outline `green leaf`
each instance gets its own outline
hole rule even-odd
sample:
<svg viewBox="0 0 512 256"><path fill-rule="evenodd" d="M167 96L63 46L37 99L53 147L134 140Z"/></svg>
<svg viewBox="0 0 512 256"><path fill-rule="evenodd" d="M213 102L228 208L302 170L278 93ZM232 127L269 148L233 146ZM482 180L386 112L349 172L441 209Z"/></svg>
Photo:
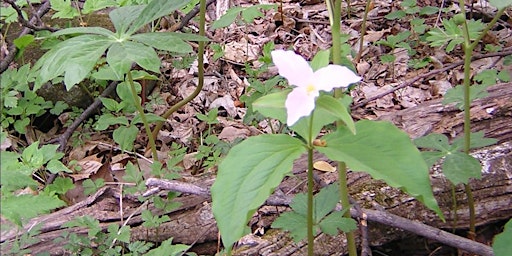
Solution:
<svg viewBox="0 0 512 256"><path fill-rule="evenodd" d="M299 242L307 236L307 220L306 216L293 211L294 212L289 212L283 213L272 223L271 228L278 228L289 231L293 239L296 243Z"/></svg>
<svg viewBox="0 0 512 256"><path fill-rule="evenodd" d="M101 131L106 130L109 126L119 124L126 125L130 124L129 123L128 119L124 116L115 116L111 114L107 113L100 116L98 120L95 125L95 129L99 131Z"/></svg>
<svg viewBox="0 0 512 256"><path fill-rule="evenodd" d="M57 177L54 181L54 182L46 186L48 187L44 188L47 189L59 195L63 195L69 190L74 188L75 187L71 178L69 178Z"/></svg>
<svg viewBox="0 0 512 256"><path fill-rule="evenodd" d="M449 152L451 147L451 146L448 141L448 139L444 134L432 133L428 134L428 135L415 139L414 142L418 147L428 149L434 149L438 150L442 152Z"/></svg>
<svg viewBox="0 0 512 256"><path fill-rule="evenodd" d="M509 241L512 241L512 219L511 219L505 224L504 229L505 230L501 233L495 236L493 242L493 251L495 255L496 256L505 256L509 255L512 250L512 243Z"/></svg>
<svg viewBox="0 0 512 256"><path fill-rule="evenodd" d="M70 28L66 28L58 31L51 34L51 36L55 37L64 35L83 34L93 34L105 36L105 37L115 39L116 35L111 31L107 29L100 27L74 27Z"/></svg>
<svg viewBox="0 0 512 256"><path fill-rule="evenodd" d="M33 71L37 76L33 91L39 89L43 84L65 73L65 79L64 79L67 91L76 84L84 79L94 67L99 59L112 42L103 36L97 35L81 35L62 42L56 45L39 59L34 66Z"/></svg>
<svg viewBox="0 0 512 256"><path fill-rule="evenodd" d="M145 115L148 123L154 123L160 121L165 121L167 120L162 117L151 113L146 113ZM132 123L133 124L143 123L140 115L137 115L133 118Z"/></svg>
<svg viewBox="0 0 512 256"><path fill-rule="evenodd" d="M79 14L78 10L71 5L71 0L50 0L51 5L52 9L57 12L52 16L52 19L58 18L69 19L73 18L79 15Z"/></svg>
<svg viewBox="0 0 512 256"><path fill-rule="evenodd" d="M118 143L122 150L131 151L133 150L133 145L137 135L139 131L137 127L134 125L132 125L127 127L125 126L121 126L115 130L114 130L113 134L113 138L116 143Z"/></svg>
<svg viewBox="0 0 512 256"><path fill-rule="evenodd" d="M425 6L421 8L419 12L419 15L430 15L435 14L439 12L439 8L434 6Z"/></svg>
<svg viewBox="0 0 512 256"><path fill-rule="evenodd" d="M156 73L160 73L160 66L161 62L160 59L156 53L153 48L147 46L140 43L135 42L125 41L125 42L113 44L109 49L107 55L107 61L120 78L130 70L133 63L136 63L143 68L152 71Z"/></svg>
<svg viewBox="0 0 512 256"><path fill-rule="evenodd" d="M387 18L385 19L392 20L397 20L402 18L406 16L406 15L405 11L401 10L396 10L398 11L391 12L383 17Z"/></svg>
<svg viewBox="0 0 512 256"><path fill-rule="evenodd" d="M470 149L480 148L488 146L497 143L497 140L493 138L486 138L484 137L484 133L485 132L481 131L480 132L472 133L470 135ZM464 148L464 137L463 136L457 138L453 140L452 144L455 149L459 150L463 150Z"/></svg>
<svg viewBox="0 0 512 256"><path fill-rule="evenodd" d="M427 166L431 167L436 163L443 157L447 154L446 153L438 151L423 151L425 152L421 152L423 158L427 164Z"/></svg>
<svg viewBox="0 0 512 256"><path fill-rule="evenodd" d="M211 25L212 29L216 29L226 27L234 23L235 20L243 9L244 8L235 6L228 9L226 13L220 17L220 18L213 22L212 27Z"/></svg>
<svg viewBox="0 0 512 256"><path fill-rule="evenodd" d="M84 4L82 9L82 13L85 14L87 14L110 7L112 7L117 6L117 2L113 0L86 0Z"/></svg>
<svg viewBox="0 0 512 256"><path fill-rule="evenodd" d="M489 0L489 2L490 4L498 9L502 9L507 7L508 6L512 5L512 0Z"/></svg>
<svg viewBox="0 0 512 256"><path fill-rule="evenodd" d="M356 134L355 125L351 116L348 111L348 108L341 102L333 97L329 95L320 95L316 100L316 108L319 113L317 114L315 111L315 122L317 121L316 118L318 116L324 117L328 115L332 116L337 120L341 120L348 127L350 131L354 134ZM328 124L327 122L323 125Z"/></svg>
<svg viewBox="0 0 512 256"><path fill-rule="evenodd" d="M449 89L446 93L443 98L442 104L445 105L452 103L455 103L455 107L463 111L464 105L464 93L463 91L465 86L461 85L457 85L456 87ZM487 97L488 93L487 91L488 85L473 85L470 89L470 101Z"/></svg>
<svg viewBox="0 0 512 256"><path fill-rule="evenodd" d="M348 218L343 217L344 211L335 211L330 214L321 221L319 225L320 229L325 233L329 235L334 236L338 234L338 230L345 232L350 232L357 229L357 223L354 219Z"/></svg>
<svg viewBox="0 0 512 256"><path fill-rule="evenodd" d="M267 10L275 8L276 5L258 4L259 5L255 5L248 7L241 12L244 22L248 23L252 23L256 18L260 17L264 17L264 14L258 9L263 9Z"/></svg>
<svg viewBox="0 0 512 256"><path fill-rule="evenodd" d="M323 67L325 67L329 64L330 58L330 49L326 49L328 50L321 50L316 53L311 62L310 65L314 71L315 71Z"/></svg>
<svg viewBox="0 0 512 256"><path fill-rule="evenodd" d="M286 115L287 117L285 105L286 98L288 94L291 90L284 90L279 92L269 94L261 97L254 101L252 105L255 111L260 112L264 116L276 119L282 122L282 123L286 123Z"/></svg>
<svg viewBox="0 0 512 256"><path fill-rule="evenodd" d="M140 13L130 26L126 34L133 34L145 25L154 20L169 14L185 6L190 0L175 0L171 1L167 0L152 0Z"/></svg>
<svg viewBox="0 0 512 256"><path fill-rule="evenodd" d="M64 202L57 198L43 194L35 195L29 195L14 196L2 197L1 203L2 207L0 209L2 216L12 221L16 224L20 226L26 221L31 218L40 215L38 214L46 213L56 208L61 207L66 205Z"/></svg>
<svg viewBox="0 0 512 256"><path fill-rule="evenodd" d="M28 34L17 38L13 40L14 45L20 50L25 48L29 45L35 40L33 35Z"/></svg>
<svg viewBox="0 0 512 256"><path fill-rule="evenodd" d="M216 180L211 189L212 197L212 209L222 236L223 243L230 251L233 244L246 233L248 220L256 210L271 194L281 181L285 175L291 171L294 160L298 158L306 150L301 141L286 135L262 135L248 138L231 149L226 157L220 164Z"/></svg>
<svg viewBox="0 0 512 256"><path fill-rule="evenodd" d="M50 113L54 115L60 115L65 110L69 107L69 105L63 101L57 101L52 109L50 109Z"/></svg>
<svg viewBox="0 0 512 256"><path fill-rule="evenodd" d="M152 33L145 33L133 35L131 39L152 47L160 50L179 53L188 53L192 51L192 47L181 38L176 35L180 33L166 32L156 32Z"/></svg>
<svg viewBox="0 0 512 256"><path fill-rule="evenodd" d="M53 159L49 161L46 167L52 173L56 174L61 172L65 172L72 173L72 171L65 166L61 161L54 159Z"/></svg>
<svg viewBox="0 0 512 256"><path fill-rule="evenodd" d="M318 223L328 214L334 209L339 200L339 191L338 186L336 183L328 186L320 190L320 192L314 196L313 206L314 212L314 223Z"/></svg>
<svg viewBox="0 0 512 256"><path fill-rule="evenodd" d="M114 9L108 14L111 20L117 33L122 34L120 35L125 35L129 27L134 20L139 16L142 11L147 5L135 5L133 6L126 6Z"/></svg>
<svg viewBox="0 0 512 256"><path fill-rule="evenodd" d="M481 178L481 169L482 167L479 161L470 155L460 152L455 152L447 155L443 163L442 168L444 174L452 183L456 185L461 183L468 184L470 178Z"/></svg>
<svg viewBox="0 0 512 256"><path fill-rule="evenodd" d="M121 110L122 109L119 103L113 99L102 97L100 97L100 99L104 107L108 110L113 112L117 112ZM108 128L108 125L107 126ZM105 128L106 130L106 127Z"/></svg>
<svg viewBox="0 0 512 256"><path fill-rule="evenodd" d="M180 256L190 248L191 247L183 244L177 244L173 245L172 242L173 237L169 239L167 240L162 242L160 246L156 248L151 250L146 254L144 255L149 256L159 256L163 255L174 256Z"/></svg>
<svg viewBox="0 0 512 256"><path fill-rule="evenodd" d="M444 218L442 213L434 197L430 184L428 168L417 148L412 143L407 134L388 122L376 122L363 120L356 123L357 134L353 135L346 127L340 127L335 133L329 134L323 137L327 143L327 147L316 147L317 150L333 160L346 162L352 170L366 172L376 179L382 179L389 185L395 187L400 188L423 203L429 208L436 212L442 218Z"/></svg>

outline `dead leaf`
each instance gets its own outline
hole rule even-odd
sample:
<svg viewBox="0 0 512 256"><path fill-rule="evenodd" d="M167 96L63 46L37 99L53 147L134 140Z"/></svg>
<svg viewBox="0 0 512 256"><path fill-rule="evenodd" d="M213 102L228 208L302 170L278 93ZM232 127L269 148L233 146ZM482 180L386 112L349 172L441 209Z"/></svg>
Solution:
<svg viewBox="0 0 512 256"><path fill-rule="evenodd" d="M223 139L229 141L229 142L233 142L236 138L246 138L252 133L247 129L241 128L237 128L230 126L229 127L225 127L218 136L219 139Z"/></svg>
<svg viewBox="0 0 512 256"><path fill-rule="evenodd" d="M328 172L334 172L336 171L336 167L332 166L332 165L325 161L318 161L313 164L314 169L321 171Z"/></svg>

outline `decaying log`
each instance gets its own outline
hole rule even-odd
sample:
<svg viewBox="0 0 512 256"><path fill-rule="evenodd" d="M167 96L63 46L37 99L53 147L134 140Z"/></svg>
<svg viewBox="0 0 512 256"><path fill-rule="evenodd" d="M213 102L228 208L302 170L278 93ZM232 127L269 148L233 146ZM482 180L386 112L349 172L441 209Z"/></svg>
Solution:
<svg viewBox="0 0 512 256"><path fill-rule="evenodd" d="M64 241L57 243L52 242L65 231L86 234L87 230L81 228L65 229L60 225L78 216L89 215L99 220L102 226L106 228L110 224L131 225L132 239L158 242L174 236L174 242L189 244L217 244L218 232L211 210L211 202L205 190L213 183L213 177L207 177L192 184L203 188L197 195L185 194L175 199L183 204L178 208L165 213L156 209L150 204L141 205L136 199L123 198L123 211L121 211L118 187L104 188L84 202L32 220L21 231L1 229L2 254L6 253L16 237L38 224L41 228L41 234L36 236L39 241L28 246L32 253L49 252L53 255L62 255L64 251L62 247ZM475 156L480 159L484 167L481 180L474 180L470 182L475 199L479 227L498 220L508 220L512 215L512 128L510 124L512 113L512 86L508 84L502 84L491 87L488 98L474 102L473 110L473 123L474 131L485 130L486 136L499 139L499 144L474 152ZM442 222L435 214L410 197L380 181L373 180L365 173L349 172L349 188L352 197L363 209L367 209L370 245L380 245L390 241L402 238L410 234L398 228L379 224L379 222L389 224L384 217L378 217L383 212L400 216L438 228L464 228L468 226L468 213L463 187L456 187L457 212L457 221L455 225L452 213L451 186L437 170L432 170L431 179L435 196L446 217L446 222ZM239 243L238 255L303 255L306 244L302 242L295 245L283 231L269 229L271 223L280 213L288 209L286 205L295 193L305 191L305 158L300 158L294 165L295 177L287 177L279 187L271 200L256 213L250 224L253 230L266 231L264 236L249 236ZM413 108L397 112L382 118L391 121L400 126L414 138L430 132L442 132L446 134L461 134L461 118L458 110L452 107L443 107L439 101L432 101ZM318 235L316 255L343 255L345 241L343 235L333 237ZM150 209L155 214L167 214L172 221L164 223L157 229L143 227L140 212L144 209ZM327 184L335 181L337 175L330 173L317 173L319 184ZM359 216L358 212L352 212L353 216ZM319 155L316 159L324 159Z"/></svg>

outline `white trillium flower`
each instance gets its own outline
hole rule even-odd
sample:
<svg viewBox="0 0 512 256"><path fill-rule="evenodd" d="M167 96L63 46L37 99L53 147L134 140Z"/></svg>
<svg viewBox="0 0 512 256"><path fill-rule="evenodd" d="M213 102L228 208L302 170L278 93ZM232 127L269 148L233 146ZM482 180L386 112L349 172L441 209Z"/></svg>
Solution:
<svg viewBox="0 0 512 256"><path fill-rule="evenodd" d="M287 122L288 126L292 126L302 117L309 116L315 108L315 101L318 96L320 90L328 92L336 88L346 88L351 84L362 80L359 76L346 67L338 65L331 65L321 68L314 72L306 60L292 51L275 50L271 52L273 62L278 69L280 75L287 79L290 85L295 86L292 91L288 94L285 104L287 112Z"/></svg>

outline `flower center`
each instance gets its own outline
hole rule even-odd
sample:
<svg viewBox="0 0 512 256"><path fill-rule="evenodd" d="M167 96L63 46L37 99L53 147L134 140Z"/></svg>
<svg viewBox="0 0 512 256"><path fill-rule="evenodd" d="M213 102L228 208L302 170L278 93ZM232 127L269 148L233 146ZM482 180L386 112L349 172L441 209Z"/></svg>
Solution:
<svg viewBox="0 0 512 256"><path fill-rule="evenodd" d="M312 84L308 84L306 87L306 91L308 95L312 95L310 94L314 92L315 90L316 92L316 87Z"/></svg>

